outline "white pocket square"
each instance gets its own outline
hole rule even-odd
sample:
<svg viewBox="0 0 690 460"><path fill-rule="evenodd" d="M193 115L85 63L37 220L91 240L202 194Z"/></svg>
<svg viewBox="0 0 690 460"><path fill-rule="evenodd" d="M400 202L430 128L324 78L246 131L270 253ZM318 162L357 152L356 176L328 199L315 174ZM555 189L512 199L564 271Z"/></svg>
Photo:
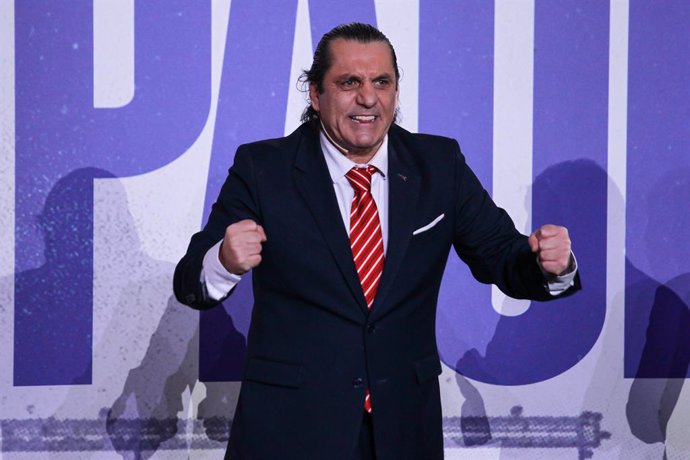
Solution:
<svg viewBox="0 0 690 460"><path fill-rule="evenodd" d="M413 230L412 236L417 235L426 231L432 228L433 227L445 217L445 214L441 214L428 224L414 231Z"/></svg>

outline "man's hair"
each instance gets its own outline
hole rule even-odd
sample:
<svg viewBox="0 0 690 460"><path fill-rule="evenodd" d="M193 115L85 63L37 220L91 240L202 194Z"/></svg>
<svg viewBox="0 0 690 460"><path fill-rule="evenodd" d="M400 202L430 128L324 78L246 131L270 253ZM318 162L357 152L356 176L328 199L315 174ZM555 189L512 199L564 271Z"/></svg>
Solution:
<svg viewBox="0 0 690 460"><path fill-rule="evenodd" d="M362 43L383 42L389 46L396 79L396 88L399 82L400 77L395 50L387 37L371 24L356 23L342 24L337 26L322 36L315 50L311 68L303 71L299 79L304 86L303 90L307 92L312 84L316 85L318 92L323 94L323 83L325 75L332 65L332 59L330 45L334 40L341 39L355 41ZM318 121L319 115L309 103L303 112L301 118L302 123Z"/></svg>

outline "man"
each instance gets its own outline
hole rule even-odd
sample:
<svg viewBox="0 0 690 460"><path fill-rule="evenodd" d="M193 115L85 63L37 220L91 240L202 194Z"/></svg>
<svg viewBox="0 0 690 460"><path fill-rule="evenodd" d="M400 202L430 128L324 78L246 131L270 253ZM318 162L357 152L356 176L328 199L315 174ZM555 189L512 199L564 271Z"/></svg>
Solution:
<svg viewBox="0 0 690 460"><path fill-rule="evenodd" d="M456 140L409 133L395 124L399 77L395 52L386 37L370 25L352 24L337 27L320 39L311 69L303 76L309 84L310 105L303 116L303 125L286 138L269 140L241 146L205 228L193 237L188 250L176 269L174 284L177 298L197 309L211 308L230 294L241 275L251 269L255 301L247 346L247 361L226 459L439 459L443 457L441 417L438 377L441 371L435 338L436 298L450 247L454 248L480 282L494 283L512 297L546 300L573 292L579 285L573 269L567 230L550 224L528 237L519 234L505 212L496 207L465 163Z"/></svg>

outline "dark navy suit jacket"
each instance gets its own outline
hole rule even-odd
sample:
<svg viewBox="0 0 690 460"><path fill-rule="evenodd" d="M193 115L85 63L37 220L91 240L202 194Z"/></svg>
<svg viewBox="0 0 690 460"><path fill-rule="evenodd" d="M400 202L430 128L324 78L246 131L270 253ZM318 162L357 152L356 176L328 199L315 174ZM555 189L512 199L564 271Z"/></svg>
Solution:
<svg viewBox="0 0 690 460"><path fill-rule="evenodd" d="M226 458L249 459L351 460L362 421L365 390L371 391L376 449L379 460L438 459L443 457L441 410L438 379L441 370L435 334L437 296L449 252L452 246L481 283L494 283L511 297L547 300L552 298L525 237L517 232L509 216L495 205L466 163L455 140L437 136L412 134L394 124L389 131L389 235L384 270L372 311L368 311L354 265L349 242L320 145L317 131L305 124L287 137L240 146L232 168L204 229L193 236L187 253L176 268L174 284L177 299L197 309L208 309L219 303L207 298L199 281L204 253L222 238L227 225L248 218L262 225L268 238L263 247L261 264L252 271L254 305L247 346L247 361ZM441 215L445 216L428 230L412 235Z"/></svg>

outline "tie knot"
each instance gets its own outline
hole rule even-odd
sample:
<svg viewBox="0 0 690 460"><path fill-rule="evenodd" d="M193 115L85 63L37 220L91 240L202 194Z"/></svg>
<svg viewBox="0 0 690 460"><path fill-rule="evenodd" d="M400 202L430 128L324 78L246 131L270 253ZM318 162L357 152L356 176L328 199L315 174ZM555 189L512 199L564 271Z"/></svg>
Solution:
<svg viewBox="0 0 690 460"><path fill-rule="evenodd" d="M372 175L379 170L374 166L369 165L366 168L354 167L346 173L346 177L354 189L356 193L369 192L371 188L371 183Z"/></svg>

